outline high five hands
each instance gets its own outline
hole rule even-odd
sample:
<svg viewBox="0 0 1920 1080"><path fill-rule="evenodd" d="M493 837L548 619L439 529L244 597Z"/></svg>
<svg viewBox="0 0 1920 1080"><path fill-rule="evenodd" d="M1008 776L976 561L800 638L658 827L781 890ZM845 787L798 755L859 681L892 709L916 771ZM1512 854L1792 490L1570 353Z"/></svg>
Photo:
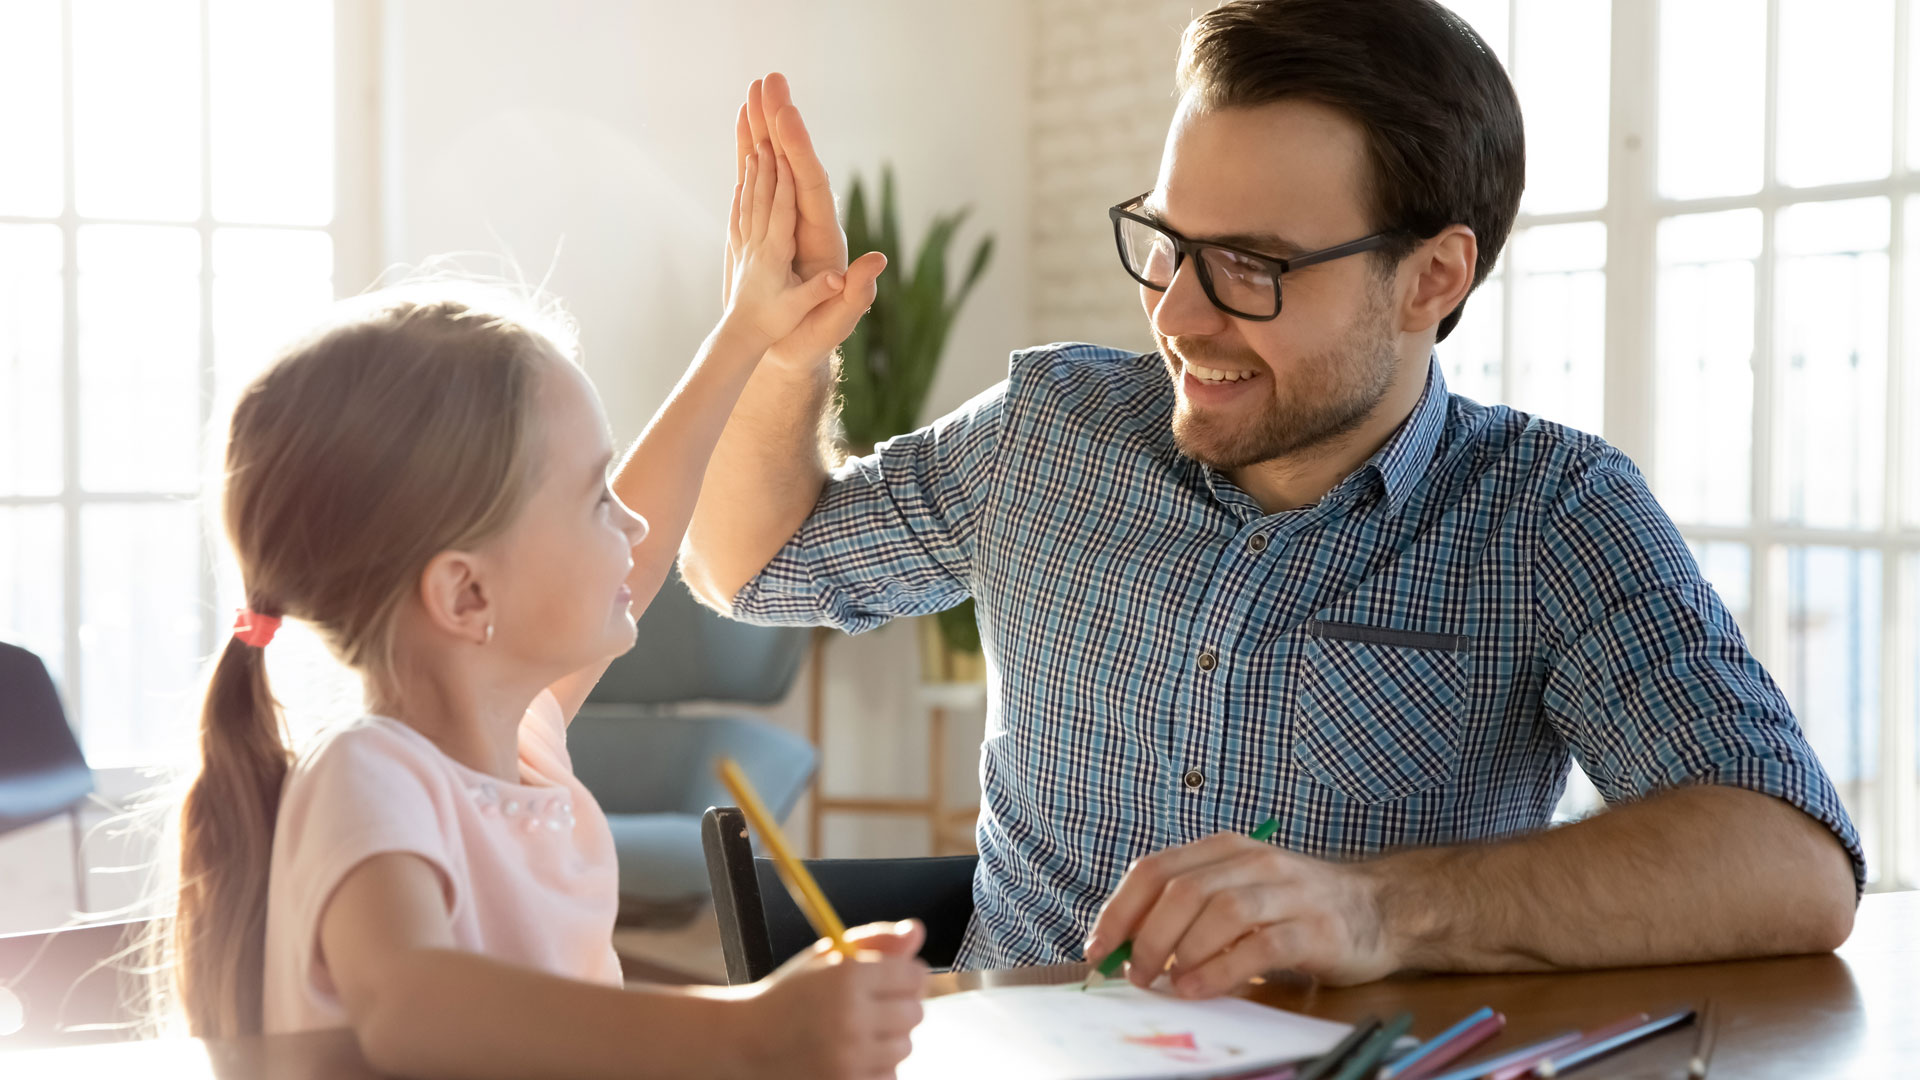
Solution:
<svg viewBox="0 0 1920 1080"><path fill-rule="evenodd" d="M729 270L726 310L722 325L759 353L793 332L806 317L836 300L844 285L842 272L822 269L804 281L795 271L795 205L794 184L789 165L767 145L761 145L747 163L742 180L735 188L728 230Z"/></svg>
<svg viewBox="0 0 1920 1080"><path fill-rule="evenodd" d="M849 265L845 235L838 221L829 178L816 153L783 74L775 73L752 83L736 122L736 191L751 192L747 184L749 165L765 161L763 150L791 179L793 202L793 282L811 281L827 271L845 275L838 296L816 306L769 348L764 362L795 370L818 366L852 330L873 301L876 281L887 261L879 252L866 253ZM747 257L737 228L730 228L725 263L722 304L733 306L741 262ZM753 165L757 179L765 174L765 164Z"/></svg>

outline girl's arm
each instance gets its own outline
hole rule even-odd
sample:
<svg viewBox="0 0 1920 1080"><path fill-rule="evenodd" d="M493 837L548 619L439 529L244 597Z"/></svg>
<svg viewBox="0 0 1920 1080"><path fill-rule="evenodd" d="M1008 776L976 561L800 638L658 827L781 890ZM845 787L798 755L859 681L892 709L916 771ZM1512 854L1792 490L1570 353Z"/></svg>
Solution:
<svg viewBox="0 0 1920 1080"><path fill-rule="evenodd" d="M602 1078L863 1077L887 1074L905 1055L909 1031L918 1020L924 967L914 956L921 934L867 930L863 943L879 948L851 961L816 949L753 987L618 989L545 974L456 949L439 874L428 862L414 855L384 853L350 871L326 907L320 930L321 953L369 1064L385 1074L468 1078Z"/></svg>
<svg viewBox="0 0 1920 1080"><path fill-rule="evenodd" d="M650 604L671 571L711 453L733 405L764 348L757 348L722 321L702 344L689 369L622 460L611 484L617 498L648 520L648 534L633 550L634 566L626 581L636 615ZM551 687L569 724L614 658L609 657L556 681Z"/></svg>
<svg viewBox="0 0 1920 1080"><path fill-rule="evenodd" d="M751 160L735 196L728 243L735 253L733 283L726 312L701 347L690 368L622 461L613 481L614 491L627 505L648 519L650 531L635 553L636 565L628 583L638 606L650 601L671 570L714 448L740 394L768 346L790 333L814 309L835 299L845 283L841 272L823 271L804 283L793 272L796 216L793 178L789 162L763 143Z"/></svg>
<svg viewBox="0 0 1920 1080"><path fill-rule="evenodd" d="M634 550L635 565L627 581L636 611L645 609L671 572L716 443L745 385L769 345L791 333L811 311L838 298L845 280L838 271L823 271L804 283L793 272L796 219L794 183L789 162L764 144L753 154L735 191L728 238L733 277L723 318L702 344L687 371L622 460L611 485L616 496L649 521L648 535ZM552 688L569 720L607 665L602 663L557 682Z"/></svg>

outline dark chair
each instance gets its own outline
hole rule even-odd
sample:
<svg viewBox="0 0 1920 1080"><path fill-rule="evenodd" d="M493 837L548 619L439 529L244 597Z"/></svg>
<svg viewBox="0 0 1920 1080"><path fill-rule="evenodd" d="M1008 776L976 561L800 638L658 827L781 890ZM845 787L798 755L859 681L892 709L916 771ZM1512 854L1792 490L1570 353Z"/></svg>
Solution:
<svg viewBox="0 0 1920 1080"><path fill-rule="evenodd" d="M70 726L52 680L38 656L18 646L0 642L0 836L66 812L71 824L76 911L87 907L80 809L94 789L93 776Z"/></svg>
<svg viewBox="0 0 1920 1080"><path fill-rule="evenodd" d="M0 1061L8 1050L63 1046L137 1038L141 1017L131 1003L138 1001L134 983L139 965L128 953L150 926L145 921L127 921L26 934L0 935Z"/></svg>
<svg viewBox="0 0 1920 1080"><path fill-rule="evenodd" d="M816 941L818 937L790 897L770 859L755 856L743 813L734 806L708 808L702 820L702 833L729 983L737 985L758 980ZM919 956L936 970L952 967L973 911L973 879L978 855L940 857L806 860L805 865L847 926L918 918L928 933Z"/></svg>
<svg viewBox="0 0 1920 1080"><path fill-rule="evenodd" d="M619 861L621 923L625 925L671 925L704 911L710 890L702 851L700 814L709 806L728 800L713 770L716 758L734 757L777 815L789 814L812 776L817 753L806 739L755 716L704 708L696 713L679 708L689 703L777 704L796 678L807 641L806 630L762 627L728 620L699 605L681 581L669 580L638 621L637 644L610 666L569 728L568 742L575 773L607 813Z"/></svg>

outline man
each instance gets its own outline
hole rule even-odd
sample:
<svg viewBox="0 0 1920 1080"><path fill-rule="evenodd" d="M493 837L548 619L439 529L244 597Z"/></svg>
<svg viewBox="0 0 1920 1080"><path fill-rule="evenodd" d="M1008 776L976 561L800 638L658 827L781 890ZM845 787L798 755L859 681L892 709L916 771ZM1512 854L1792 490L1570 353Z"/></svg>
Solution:
<svg viewBox="0 0 1920 1080"><path fill-rule="evenodd" d="M1017 353L1008 380L931 426L829 472L818 445L833 386L827 336L851 324L876 266L861 261L836 324L782 343L754 377L724 436L683 553L684 573L703 597L742 618L863 629L975 598L998 692L983 746L978 906L959 961L972 968L1093 958L1132 938L1131 978L1144 985L1169 964L1179 993L1214 996L1278 968L1349 984L1406 969L1505 970L1659 963L1831 949L1847 937L1864 868L1856 833L1791 714L1630 461L1596 437L1449 395L1431 353L1493 264L1515 216L1525 172L1521 118L1510 82L1480 38L1434 0L1234 0L1197 18L1182 43L1178 106L1155 187L1112 210L1119 248L1160 347L1144 357L1077 344ZM802 273L843 260L825 177L778 79L749 106L743 141L774 140L808 188ZM1547 831L1572 754L1613 806L1593 819ZM1244 836L1266 817L1280 819L1272 845Z"/></svg>

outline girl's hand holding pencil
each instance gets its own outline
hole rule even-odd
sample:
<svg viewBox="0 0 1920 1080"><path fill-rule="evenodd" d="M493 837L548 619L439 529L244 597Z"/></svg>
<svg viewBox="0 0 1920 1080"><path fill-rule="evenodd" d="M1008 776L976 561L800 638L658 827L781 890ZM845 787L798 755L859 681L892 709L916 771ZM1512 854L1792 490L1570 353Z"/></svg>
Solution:
<svg viewBox="0 0 1920 1080"><path fill-rule="evenodd" d="M802 862L797 859L746 775L730 759L717 762L717 773L770 853L796 903L822 937L813 948L797 956L755 987L754 1005L765 1014L751 1018L750 1030L770 1036L761 1046L771 1052L769 1075L815 1077L889 1077L910 1051L910 1032L921 1020L926 965L917 956L926 934L917 920L864 926L848 932Z"/></svg>
<svg viewBox="0 0 1920 1080"><path fill-rule="evenodd" d="M845 935L854 955L846 957L824 938L754 986L748 1004L750 1012L738 1029L742 1037L753 1040L755 1054L766 1067L752 1075L804 1078L887 1078L910 1051L910 1032L920 1022L926 965L916 957L925 932L918 922L875 924L852 929Z"/></svg>

